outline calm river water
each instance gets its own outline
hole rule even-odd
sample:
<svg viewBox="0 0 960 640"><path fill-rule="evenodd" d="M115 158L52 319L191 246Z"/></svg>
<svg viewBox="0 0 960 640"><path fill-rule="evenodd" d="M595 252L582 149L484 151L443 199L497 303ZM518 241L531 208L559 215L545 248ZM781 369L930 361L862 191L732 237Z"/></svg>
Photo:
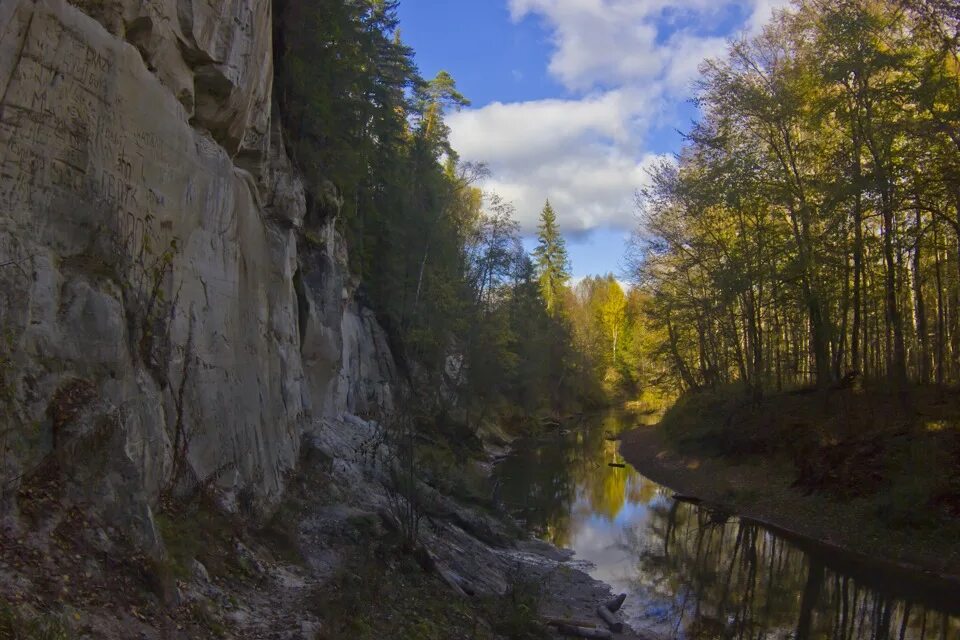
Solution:
<svg viewBox="0 0 960 640"><path fill-rule="evenodd" d="M616 441L607 439L643 420L620 412L590 417L568 433L520 443L497 469L504 504L538 537L575 551L577 559L591 563L590 574L629 595L623 610L632 627L660 638L829 639L960 639L960 590L953 584L930 580L925 575L874 568L805 540L792 539L756 524L672 498L672 491L644 477L630 466L610 467L609 462L622 462Z"/></svg>

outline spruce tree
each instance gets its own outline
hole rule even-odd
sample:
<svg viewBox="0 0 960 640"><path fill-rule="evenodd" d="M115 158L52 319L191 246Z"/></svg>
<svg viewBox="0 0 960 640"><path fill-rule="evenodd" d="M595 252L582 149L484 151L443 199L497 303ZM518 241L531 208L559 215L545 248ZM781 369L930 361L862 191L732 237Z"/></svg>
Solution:
<svg viewBox="0 0 960 640"><path fill-rule="evenodd" d="M570 277L569 261L564 240L557 225L556 215L548 199L541 213L538 228L538 245L534 252L540 289L547 309L549 313L555 313L560 299L560 293Z"/></svg>

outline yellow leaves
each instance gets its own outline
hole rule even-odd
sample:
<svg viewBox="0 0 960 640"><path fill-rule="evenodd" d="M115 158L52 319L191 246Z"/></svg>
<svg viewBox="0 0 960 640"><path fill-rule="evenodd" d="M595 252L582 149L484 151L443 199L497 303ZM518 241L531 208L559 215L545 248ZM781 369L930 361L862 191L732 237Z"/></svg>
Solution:
<svg viewBox="0 0 960 640"><path fill-rule="evenodd" d="M946 55L942 57L943 63L943 70L946 76L953 76L956 78L960 77L960 59L955 55Z"/></svg>
<svg viewBox="0 0 960 640"><path fill-rule="evenodd" d="M927 421L925 425L925 430L929 432L939 432L944 430L949 426L945 420L933 420L931 421Z"/></svg>

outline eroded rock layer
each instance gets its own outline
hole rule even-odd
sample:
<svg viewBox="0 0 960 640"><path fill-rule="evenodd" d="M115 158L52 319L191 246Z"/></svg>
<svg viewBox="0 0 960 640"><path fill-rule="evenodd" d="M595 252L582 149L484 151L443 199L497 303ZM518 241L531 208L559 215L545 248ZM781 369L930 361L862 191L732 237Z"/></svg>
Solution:
<svg viewBox="0 0 960 640"><path fill-rule="evenodd" d="M144 544L151 544L150 508L163 492L201 483L216 488L225 505L261 512L281 495L285 474L296 464L302 434L313 418L347 412L376 416L390 410L394 367L385 336L373 316L356 301L346 266L346 249L329 219L304 234L305 192L284 153L277 115L271 113L271 21L269 0L164 0L66 3L60 0L4 0L0 7L0 396L4 510L13 511L18 483L46 463L74 470L74 494L133 522Z"/></svg>

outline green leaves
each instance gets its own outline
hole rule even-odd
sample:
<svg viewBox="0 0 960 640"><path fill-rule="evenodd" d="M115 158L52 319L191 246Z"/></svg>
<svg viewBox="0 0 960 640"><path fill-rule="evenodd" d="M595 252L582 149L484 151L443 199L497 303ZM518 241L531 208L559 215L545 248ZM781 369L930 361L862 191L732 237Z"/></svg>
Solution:
<svg viewBox="0 0 960 640"><path fill-rule="evenodd" d="M541 213L538 228L538 245L533 253L542 295L549 313L556 313L560 302L563 289L570 277L569 257L566 251L565 243L556 221L556 215L548 199Z"/></svg>
<svg viewBox="0 0 960 640"><path fill-rule="evenodd" d="M953 117L960 77L957 72L956 16L933 1L899 3L888 0L803 1L776 17L759 36L733 43L727 56L705 63L697 100L703 112L675 166L665 165L654 171L652 185L641 194L643 220L641 251L633 257L636 275L654 299L650 320L667 331L656 352L674 368L676 385L689 388L739 381L758 393L765 386L804 384L830 385L847 371L869 365L869 376L927 380L934 336L943 379L957 333L946 320L956 312L958 263L941 239L928 237L944 222L953 232L948 243L960 246L959 198L948 195L958 175L959 120ZM929 327L927 309L937 307L937 327ZM933 291L933 280L951 291Z"/></svg>
<svg viewBox="0 0 960 640"><path fill-rule="evenodd" d="M591 381L582 375L584 358L574 350L569 324L560 312L570 276L569 259L551 206L545 206L534 262L524 253L512 205L494 197L485 204L475 182L488 173L483 165L461 164L450 143L445 114L470 104L446 70L427 82L416 70L411 51L400 39L394 0L284 0L277 5L277 89L288 146L310 192L308 223L336 215L349 247L353 267L363 282L366 295L389 334L394 355L418 370L438 377L448 355L466 355L462 405L482 415L505 404L533 410L571 405ZM331 181L336 186L337 198L324 196Z"/></svg>

